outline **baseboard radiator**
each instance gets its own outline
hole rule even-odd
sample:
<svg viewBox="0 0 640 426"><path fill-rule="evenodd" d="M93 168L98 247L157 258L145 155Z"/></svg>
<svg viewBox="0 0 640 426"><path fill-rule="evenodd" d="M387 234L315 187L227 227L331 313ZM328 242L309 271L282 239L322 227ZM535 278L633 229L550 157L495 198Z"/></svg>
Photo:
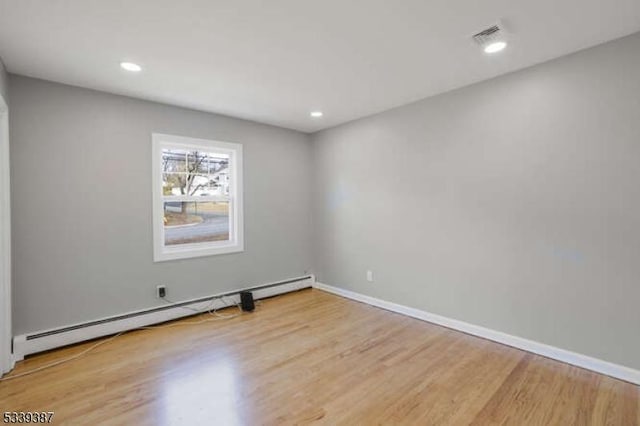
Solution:
<svg viewBox="0 0 640 426"><path fill-rule="evenodd" d="M244 291L251 291L255 300L263 299L307 288L311 288L315 280L313 275L304 276L242 289L227 292L138 311L73 325L16 336L13 339L13 358L14 362L23 360L25 356L44 351L137 328L160 323L184 317L195 315L193 310L204 311L213 306L217 309L235 305L240 302L239 292Z"/></svg>

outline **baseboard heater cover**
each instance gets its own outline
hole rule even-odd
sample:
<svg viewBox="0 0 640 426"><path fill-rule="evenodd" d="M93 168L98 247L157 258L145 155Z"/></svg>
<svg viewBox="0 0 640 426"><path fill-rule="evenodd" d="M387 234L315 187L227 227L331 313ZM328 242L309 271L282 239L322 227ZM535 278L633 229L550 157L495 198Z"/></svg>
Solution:
<svg viewBox="0 0 640 426"><path fill-rule="evenodd" d="M315 279L313 275L304 276L247 288L240 289L172 304L152 308L73 325L16 336L13 339L13 358L14 362L23 360L25 356L72 344L163 322L194 315L193 309L204 311L210 306L213 299L218 299L215 305L217 309L240 304L240 291L251 291L255 300L263 299L312 287Z"/></svg>

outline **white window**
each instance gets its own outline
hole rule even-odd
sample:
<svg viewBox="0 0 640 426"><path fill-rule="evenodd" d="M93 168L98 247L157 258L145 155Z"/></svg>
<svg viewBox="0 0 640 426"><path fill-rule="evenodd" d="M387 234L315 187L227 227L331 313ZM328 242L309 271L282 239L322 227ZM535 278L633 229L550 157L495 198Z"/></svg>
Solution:
<svg viewBox="0 0 640 426"><path fill-rule="evenodd" d="M154 234L154 261L159 261L213 255L243 251L242 178L242 145L231 143L160 134L152 134L153 151L153 212Z"/></svg>

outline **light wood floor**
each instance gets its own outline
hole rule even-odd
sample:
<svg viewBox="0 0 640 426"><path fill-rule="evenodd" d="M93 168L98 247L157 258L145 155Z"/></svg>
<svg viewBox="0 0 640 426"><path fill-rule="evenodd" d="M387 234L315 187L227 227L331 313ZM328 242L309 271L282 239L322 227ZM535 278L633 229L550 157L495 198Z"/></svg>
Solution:
<svg viewBox="0 0 640 426"><path fill-rule="evenodd" d="M306 290L262 302L255 312L227 320L129 333L101 346L80 359L31 375L0 383L0 411L55 411L54 424L143 424L166 425L303 424L308 423L358 425L378 424L459 425L473 424L550 425L640 425L640 388L602 375L315 290ZM94 344L87 343L32 357L17 365L16 374L77 353Z"/></svg>

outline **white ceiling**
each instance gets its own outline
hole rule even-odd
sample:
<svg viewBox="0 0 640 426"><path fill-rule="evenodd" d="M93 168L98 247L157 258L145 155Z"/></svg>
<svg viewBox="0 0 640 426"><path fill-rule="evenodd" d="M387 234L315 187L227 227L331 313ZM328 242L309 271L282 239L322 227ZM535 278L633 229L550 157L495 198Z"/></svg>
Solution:
<svg viewBox="0 0 640 426"><path fill-rule="evenodd" d="M10 72L75 85L249 119L308 132L319 130L602 43L640 30L640 0L189 0L0 0L0 54ZM501 17L513 34L509 49L495 56L486 56L470 39L470 35L496 22ZM117 65L124 60L139 63L145 68L140 74L125 73ZM326 116L318 120L308 117L311 110L323 110Z"/></svg>

